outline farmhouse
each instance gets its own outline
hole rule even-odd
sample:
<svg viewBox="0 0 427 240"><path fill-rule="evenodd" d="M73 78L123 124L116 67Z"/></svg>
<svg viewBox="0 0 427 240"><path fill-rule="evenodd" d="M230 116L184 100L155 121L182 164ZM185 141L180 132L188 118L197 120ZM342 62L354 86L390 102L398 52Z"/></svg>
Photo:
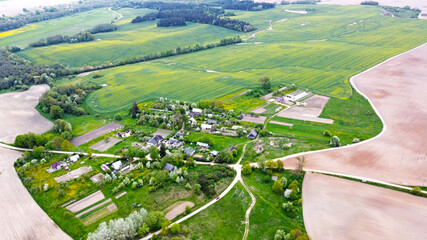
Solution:
<svg viewBox="0 0 427 240"><path fill-rule="evenodd" d="M70 156L68 160L74 163L78 161L80 158L80 156L78 155L74 155Z"/></svg>
<svg viewBox="0 0 427 240"><path fill-rule="evenodd" d="M147 143L147 147L149 145L154 145L152 146L158 147L162 141L163 139L163 137L159 135L155 135L154 137L150 139Z"/></svg>
<svg viewBox="0 0 427 240"><path fill-rule="evenodd" d="M195 150L189 147L185 149L184 152L186 155L190 156L190 157L194 155L195 151Z"/></svg>
<svg viewBox="0 0 427 240"><path fill-rule="evenodd" d="M173 165L169 163L166 163L165 167L163 169L165 172L166 170L170 172L174 171L175 168L177 168Z"/></svg>
<svg viewBox="0 0 427 240"><path fill-rule="evenodd" d="M184 133L180 131L181 132L177 132L175 135L176 138L184 137Z"/></svg>
<svg viewBox="0 0 427 240"><path fill-rule="evenodd" d="M247 136L247 138L254 139L256 138L258 134L256 130L254 129L253 128Z"/></svg>
<svg viewBox="0 0 427 240"><path fill-rule="evenodd" d="M110 169L107 165L103 164L101 165L101 169L105 172L110 170Z"/></svg>
<svg viewBox="0 0 427 240"><path fill-rule="evenodd" d="M218 124L218 121L210 119L208 119L207 122L207 124L213 124L211 125L215 124Z"/></svg>
<svg viewBox="0 0 427 240"><path fill-rule="evenodd" d="M122 167L122 162L121 161L117 161L115 162L111 165L113 169L118 170Z"/></svg>
<svg viewBox="0 0 427 240"><path fill-rule="evenodd" d="M212 125L208 124L201 124L201 129L205 131L209 131L212 130Z"/></svg>
<svg viewBox="0 0 427 240"><path fill-rule="evenodd" d="M219 151L214 150L210 152L210 156L214 157L218 156L219 152Z"/></svg>
<svg viewBox="0 0 427 240"><path fill-rule="evenodd" d="M236 125L235 125L231 127L233 128L231 129L236 130L242 128L242 126Z"/></svg>
<svg viewBox="0 0 427 240"><path fill-rule="evenodd" d="M201 142L197 142L196 145L201 147L204 148L209 148L209 144Z"/></svg>
<svg viewBox="0 0 427 240"><path fill-rule="evenodd" d="M47 169L51 172L55 171L60 170L66 167L68 165L64 162L59 162L57 161L55 162L50 165L50 169Z"/></svg>
<svg viewBox="0 0 427 240"><path fill-rule="evenodd" d="M172 138L171 138L166 142L166 146L170 147L171 148L178 148L182 146L183 144L182 142L176 139Z"/></svg>
<svg viewBox="0 0 427 240"><path fill-rule="evenodd" d="M189 120L190 125L194 127L195 126L197 125L197 122L192 116Z"/></svg>
<svg viewBox="0 0 427 240"><path fill-rule="evenodd" d="M285 95L285 100L293 101L297 101L302 98L308 95L308 93L304 91L300 90L297 90L295 91Z"/></svg>

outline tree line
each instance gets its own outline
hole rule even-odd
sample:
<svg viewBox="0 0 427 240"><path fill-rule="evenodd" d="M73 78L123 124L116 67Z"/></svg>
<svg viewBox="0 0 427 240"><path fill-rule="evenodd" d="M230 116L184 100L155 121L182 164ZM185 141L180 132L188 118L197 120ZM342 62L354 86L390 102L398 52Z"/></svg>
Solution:
<svg viewBox="0 0 427 240"><path fill-rule="evenodd" d="M92 10L97 8L106 7L119 3L121 1L97 0L82 0L77 3L60 5L51 7L46 7L41 10L37 10L34 12L24 9L24 13L18 15L13 17L4 17L0 18L0 31L6 31L14 29L19 28L27 24L37 22L58 18L71 15L78 13Z"/></svg>
<svg viewBox="0 0 427 240"><path fill-rule="evenodd" d="M38 64L31 63L30 61L20 57L17 55L11 52L12 48L7 48L5 49L0 49L0 90L12 88L18 89L27 88L26 85L39 84L45 83L49 84L53 83L55 78L71 74L71 71L59 64L48 65Z"/></svg>
<svg viewBox="0 0 427 240"><path fill-rule="evenodd" d="M166 18L162 19L157 23L157 27L164 27L179 26L183 26L187 25L184 19L179 17L172 17L170 18Z"/></svg>
<svg viewBox="0 0 427 240"><path fill-rule="evenodd" d="M131 21L131 23L136 23L146 21L152 21L158 19L177 18L181 18L186 21L213 25L237 31L245 32L249 32L255 30L256 28L248 23L243 21L218 16L224 13L223 9L204 7L206 6L199 6L192 4L163 3L157 3L149 2L147 3L141 4L142 7L147 8L159 10L159 12L151 13L147 14L143 16L138 16Z"/></svg>
<svg viewBox="0 0 427 240"><path fill-rule="evenodd" d="M94 34L102 32L109 32L117 30L117 26L116 26L112 24L100 24L98 25L97 25L93 28L87 31L84 31L72 36L57 35L41 39L35 42L30 43L28 46L30 48L41 47L46 46L63 43L72 43L85 42L92 41L96 38L92 35Z"/></svg>
<svg viewBox="0 0 427 240"><path fill-rule="evenodd" d="M224 3L223 8L224 9L238 10L255 11L259 11L267 9L270 9L275 7L275 4L271 3L267 3L263 2L259 3L255 3L252 1L230 1L232 2L228 2Z"/></svg>

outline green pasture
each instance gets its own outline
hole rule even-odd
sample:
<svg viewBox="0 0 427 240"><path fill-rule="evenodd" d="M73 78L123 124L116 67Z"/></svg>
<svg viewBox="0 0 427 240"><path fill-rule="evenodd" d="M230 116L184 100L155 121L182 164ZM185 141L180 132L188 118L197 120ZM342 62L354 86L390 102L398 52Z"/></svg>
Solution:
<svg viewBox="0 0 427 240"><path fill-rule="evenodd" d="M20 52L20 55L35 62L47 64L50 63L60 63L67 66L78 67L85 65L96 65L111 62L115 62L140 55L155 54L159 52L173 49L180 47L192 46L199 44L216 43L223 38L238 35L238 32L232 31L227 29L205 24L192 23L188 22L186 26L180 27L162 28L156 27L157 21L150 21L134 24L128 23L118 24L119 27L117 31L95 34L95 41L70 44L61 44L38 48L33 48ZM136 9L124 11L131 15L135 14ZM129 19L125 19L117 23L129 22ZM145 12L153 11L147 9ZM140 16L146 13L141 13Z"/></svg>
<svg viewBox="0 0 427 240"><path fill-rule="evenodd" d="M19 29L10 30L11 35L6 37L0 38L0 47L7 46L7 45L12 46L27 47L28 43L34 42L40 39L59 34L64 35L73 35L79 33L80 31L89 29L98 24L105 23L109 23L117 17L117 14L111 12L106 8L101 8L61 18L26 25ZM4 35L9 32L0 33L0 36Z"/></svg>
<svg viewBox="0 0 427 240"><path fill-rule="evenodd" d="M110 112L129 107L132 102L140 102L157 97L165 97L189 101L196 101L204 99L214 99L244 89L259 86L258 78L265 75L270 77L273 85L283 85L296 84L297 88L307 89L323 95L345 99L352 95L352 89L348 81L350 77L395 55L417 46L427 41L427 35L423 34L427 29L427 22L414 19L396 19L378 15L378 8L362 6L309 6L317 11L305 15L285 12L285 8L300 10L308 6L279 6L275 9L261 12L247 12L238 16L244 20L249 18L265 27L265 20L272 19L273 30L258 33L255 38L243 44L216 48L204 51L162 59L150 62L117 67L99 72L104 77L93 79L90 74L82 79L109 85L93 93L88 97L87 104L93 110L99 112ZM275 22L286 17L287 21Z"/></svg>

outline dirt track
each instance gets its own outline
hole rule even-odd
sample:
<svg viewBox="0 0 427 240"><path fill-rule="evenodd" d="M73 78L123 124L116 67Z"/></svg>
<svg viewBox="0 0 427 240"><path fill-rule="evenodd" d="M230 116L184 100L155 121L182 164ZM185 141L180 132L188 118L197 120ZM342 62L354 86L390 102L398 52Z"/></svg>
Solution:
<svg viewBox="0 0 427 240"><path fill-rule="evenodd" d="M22 92L14 92L2 94L0 96L0 141L8 143L13 143L16 136L20 134L31 132L40 133L47 131L54 126L51 122L38 113L35 107L38 103L38 100L43 93L49 90L49 86L44 84L45 85L38 85L32 86L29 90Z"/></svg>
<svg viewBox="0 0 427 240"><path fill-rule="evenodd" d="M355 146L328 151L306 154L306 168L356 175L404 185L418 185L427 186L427 143L425 139L427 132L425 125L427 121L427 102L425 97L427 93L427 44L396 57L353 78L353 84L370 99L385 121L386 128L383 134L369 142L362 143ZM285 166L296 166L296 158L284 159Z"/></svg>
<svg viewBox="0 0 427 240"><path fill-rule="evenodd" d="M320 240L335 240L372 239L381 240L400 239L423 240L427 235L427 199L410 195L408 194L334 177L307 172L304 179L302 192L303 200L303 212L306 229L311 239Z"/></svg>
<svg viewBox="0 0 427 240"><path fill-rule="evenodd" d="M72 239L62 231L49 217L36 203L26 189L22 184L13 167L13 164L16 159L21 156L20 152L0 148L0 183L0 212L0 239L9 240L21 239L42 240L53 239L51 240L63 239Z"/></svg>

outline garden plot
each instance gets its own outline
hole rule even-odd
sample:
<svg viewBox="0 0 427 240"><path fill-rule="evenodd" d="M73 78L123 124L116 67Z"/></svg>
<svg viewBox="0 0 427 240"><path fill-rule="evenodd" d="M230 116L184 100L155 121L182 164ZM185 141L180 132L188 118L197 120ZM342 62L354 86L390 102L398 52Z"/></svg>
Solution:
<svg viewBox="0 0 427 240"><path fill-rule="evenodd" d="M117 207L114 203L111 203L111 204L96 211L85 217L81 216L80 218L83 222L83 224L87 226L103 218L116 211L117 211L118 208Z"/></svg>
<svg viewBox="0 0 427 240"><path fill-rule="evenodd" d="M72 212L75 213L96 203L106 198L100 190L96 192L76 202L72 204L67 206L66 208Z"/></svg>
<svg viewBox="0 0 427 240"><path fill-rule="evenodd" d="M92 182L96 183L102 181L105 177L106 176L102 173L99 173L95 175L90 178Z"/></svg>
<svg viewBox="0 0 427 240"><path fill-rule="evenodd" d="M307 172L304 179L302 188L303 210L304 221L307 232L311 239L321 240L338 239L375 239L379 240L400 239L422 240L426 239L427 233L427 199L400 192L340 178Z"/></svg>
<svg viewBox="0 0 427 240"><path fill-rule="evenodd" d="M108 199L104 201L91 207L88 209L81 212L75 215L77 216L74 217L78 217L77 218L96 209L99 207L100 207L106 204L111 202L111 199Z"/></svg>
<svg viewBox="0 0 427 240"><path fill-rule="evenodd" d="M264 108L271 104L272 103L269 103L265 105L254 109L250 112L258 114L264 113L267 109Z"/></svg>
<svg viewBox="0 0 427 240"><path fill-rule="evenodd" d="M294 125L291 123L282 122L276 121L271 121L268 123L272 124L276 124L286 126L292 127Z"/></svg>
<svg viewBox="0 0 427 240"><path fill-rule="evenodd" d="M87 173L88 172L92 171L92 168L89 166L84 166L69 172L59 177L54 178L57 183L68 181L76 178L83 174Z"/></svg>
<svg viewBox="0 0 427 240"><path fill-rule="evenodd" d="M283 110L277 116L285 118L289 118L294 119L306 121L316 122L328 124L333 124L333 120L331 119L320 118L318 117L321 113L326 104L329 100L329 97L322 96L318 95L315 95L310 97L302 102L303 106L297 106Z"/></svg>
<svg viewBox="0 0 427 240"><path fill-rule="evenodd" d="M249 122L251 122L260 124L264 124L264 123L267 118L267 117L255 115L252 116L248 114L244 114L243 117L244 118L240 121Z"/></svg>
<svg viewBox="0 0 427 240"><path fill-rule="evenodd" d="M186 201L182 203L181 203L168 212L166 213L165 217L170 220L174 219L175 218L179 215L185 212L186 205L187 206L194 207L195 204L192 202Z"/></svg>
<svg viewBox="0 0 427 240"><path fill-rule="evenodd" d="M116 144L122 141L123 140L112 137L108 137L108 138L101 141L90 146L91 149L97 150L101 152L103 152L114 146Z"/></svg>
<svg viewBox="0 0 427 240"><path fill-rule="evenodd" d="M90 132L78 137L71 140L71 143L75 145L75 146L79 146L92 140L105 134L115 130L123 128L123 125L113 122L100 128L94 130Z"/></svg>
<svg viewBox="0 0 427 240"><path fill-rule="evenodd" d="M153 133L153 136L159 135L163 137L164 138L165 138L173 132L170 130L164 129L160 129L160 128L156 130L157 131Z"/></svg>

